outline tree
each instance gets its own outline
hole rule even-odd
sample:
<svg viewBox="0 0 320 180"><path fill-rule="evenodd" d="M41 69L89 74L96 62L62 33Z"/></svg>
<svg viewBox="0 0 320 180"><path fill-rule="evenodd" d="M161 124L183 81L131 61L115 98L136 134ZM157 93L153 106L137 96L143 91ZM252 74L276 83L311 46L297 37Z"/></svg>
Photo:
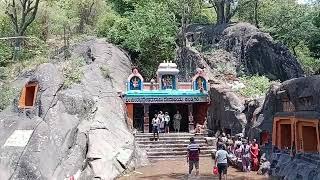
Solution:
<svg viewBox="0 0 320 180"><path fill-rule="evenodd" d="M239 10L240 4L244 5L244 6L251 2L253 0L209 0L209 1L213 6L215 10L217 17L217 22L215 23L220 24L228 23L232 20L231 19L236 13Z"/></svg>
<svg viewBox="0 0 320 180"><path fill-rule="evenodd" d="M123 46L130 50L133 52L139 52L139 58L137 64L143 66L143 73L146 77L151 78L156 70L158 64L166 60L170 61L174 59L175 42L177 27L176 20L174 14L170 11L168 6L164 3L151 1L149 1L136 5L135 10L129 17L129 23L127 28L127 32Z"/></svg>
<svg viewBox="0 0 320 180"><path fill-rule="evenodd" d="M19 0L17 3L16 0L6 0L5 2L7 7L6 12L6 13L9 17L13 25L16 37L17 36L24 36L26 31L28 27L35 19L38 10L39 2L41 0ZM16 47L20 49L21 43L21 39L18 38L16 41Z"/></svg>
<svg viewBox="0 0 320 180"><path fill-rule="evenodd" d="M320 10L315 17L313 19L313 23L317 28L317 30L311 38L310 38L308 46L311 52L311 55L316 58L319 58L320 60ZM320 71L320 66L319 69Z"/></svg>
<svg viewBox="0 0 320 180"><path fill-rule="evenodd" d="M312 37L315 31L315 27L312 23L313 11L309 6L296 3L296 1L292 0L288 0L284 4L282 0L264 0L260 6L260 22L263 29L271 34L274 39L279 40L285 44L291 49L295 56L297 56L296 48L302 43L307 42L310 37Z"/></svg>
<svg viewBox="0 0 320 180"><path fill-rule="evenodd" d="M101 7L102 2L99 2L102 0L73 0L73 4L75 5L77 9L76 9L79 19L79 24L77 30L78 33L84 33L85 25L93 25L93 23L95 19L95 15L96 15L98 10L97 10L100 5Z"/></svg>

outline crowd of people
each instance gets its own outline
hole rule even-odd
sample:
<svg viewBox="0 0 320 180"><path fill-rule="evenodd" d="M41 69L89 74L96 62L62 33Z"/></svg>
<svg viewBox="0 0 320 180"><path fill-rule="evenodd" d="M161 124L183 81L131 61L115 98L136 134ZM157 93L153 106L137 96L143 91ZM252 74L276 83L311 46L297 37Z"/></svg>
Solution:
<svg viewBox="0 0 320 180"><path fill-rule="evenodd" d="M170 116L168 112L163 113L162 111L159 111L159 113L155 114L152 120L152 125L153 139L155 140L159 140L159 133L170 133L170 127L171 123ZM173 118L173 127L175 131L176 132L180 132L180 125L182 117L178 110ZM157 135L157 138L154 136Z"/></svg>
<svg viewBox="0 0 320 180"><path fill-rule="evenodd" d="M259 146L255 138L250 142L249 139L244 137L240 134L236 136L232 137L228 134L223 133L218 136L217 145L217 151L213 152L214 165L214 169L217 169L217 173L219 174L219 179L222 179L222 177L227 178L227 170L229 165L232 165L237 168L244 172L257 171L261 169L259 169L260 161L260 154L261 154ZM194 141L194 137L190 139L190 144L187 149L188 149L188 154L187 156L189 164L189 172L190 176L194 165L198 175L199 171L199 159L200 149ZM261 158L262 162L265 158Z"/></svg>
<svg viewBox="0 0 320 180"><path fill-rule="evenodd" d="M244 137L240 134L234 137L232 137L228 134L222 133L222 134L218 136L217 146L219 150L224 150L227 152L229 163L233 165L244 172L257 171L259 170L260 161L259 160L260 155L261 155L259 146L255 138L251 141L247 138Z"/></svg>

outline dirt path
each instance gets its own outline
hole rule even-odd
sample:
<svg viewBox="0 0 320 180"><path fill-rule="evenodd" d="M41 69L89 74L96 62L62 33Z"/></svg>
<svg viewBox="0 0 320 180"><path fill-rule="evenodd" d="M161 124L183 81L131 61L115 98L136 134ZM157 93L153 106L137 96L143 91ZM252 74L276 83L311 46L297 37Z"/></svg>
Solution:
<svg viewBox="0 0 320 180"><path fill-rule="evenodd" d="M186 161L183 159L179 160L165 161L159 161L152 163L148 166L139 169L125 176L118 179L119 180L139 180L137 179L146 180L176 180L174 179L183 180L188 179L187 171L188 171L188 167ZM258 175L254 172L247 173L241 172L229 166L228 171L228 179L231 180L233 179L238 180L267 180L268 178ZM189 179L214 180L218 178L212 174L212 160L209 158L201 158L200 161L200 177L196 178L193 177Z"/></svg>

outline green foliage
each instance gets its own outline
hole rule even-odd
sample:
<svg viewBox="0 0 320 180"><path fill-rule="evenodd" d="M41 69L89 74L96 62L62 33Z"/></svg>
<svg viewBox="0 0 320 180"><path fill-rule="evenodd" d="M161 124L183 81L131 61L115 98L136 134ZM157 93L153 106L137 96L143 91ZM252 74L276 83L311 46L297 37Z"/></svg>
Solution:
<svg viewBox="0 0 320 180"><path fill-rule="evenodd" d="M313 21L313 23L317 28L316 32L314 34L310 39L308 43L308 48L309 48L311 52L311 56L312 56L316 58L320 59L320 11L314 16ZM320 67L319 68L320 70Z"/></svg>
<svg viewBox="0 0 320 180"><path fill-rule="evenodd" d="M240 81L246 86L243 88L239 89L239 93L243 96L251 98L259 97L260 96L264 96L265 94L268 90L271 84L270 80L267 78L268 77L255 75L250 77L248 76L246 76L240 77Z"/></svg>
<svg viewBox="0 0 320 180"><path fill-rule="evenodd" d="M20 56L21 61L25 61L31 59L35 58L33 57L43 56L47 54L48 48L44 41L43 41L40 39L39 38L30 36L30 38L25 40L24 43L24 47L20 53L21 53L21 58Z"/></svg>
<svg viewBox="0 0 320 180"><path fill-rule="evenodd" d="M9 63L13 61L11 61L12 57L12 52L11 54L12 49L11 49L9 44L6 42L0 42L0 68L1 66L5 66Z"/></svg>
<svg viewBox="0 0 320 180"><path fill-rule="evenodd" d="M285 4L283 1L277 0L268 0L262 2L260 12L260 17L261 23L265 30L271 33L274 38L281 41L293 49L301 43L299 42L309 39L315 29L312 23L311 13L311 9L308 9L308 7L297 4L295 1L287 0Z"/></svg>
<svg viewBox="0 0 320 180"><path fill-rule="evenodd" d="M65 63L63 68L64 82L64 88L69 88L74 84L80 83L84 73L82 67L86 64L84 59L79 57L77 58L72 58L66 62Z"/></svg>
<svg viewBox="0 0 320 180"><path fill-rule="evenodd" d="M106 11L105 12L105 13L101 15L98 21L98 25L97 30L99 36L102 36L107 38L109 42L116 43L114 44L119 44L123 43L126 38L127 32L127 28L129 20L127 18L123 17L122 17L115 12L110 9Z"/></svg>
<svg viewBox="0 0 320 180"><path fill-rule="evenodd" d="M298 59L300 63L301 64L303 69L307 75L311 75L316 73L320 68L320 59L317 59L309 55L311 54L309 48L308 50L307 46L302 44L303 45L298 46L297 49L297 53Z"/></svg>
<svg viewBox="0 0 320 180"><path fill-rule="evenodd" d="M198 14L193 17L192 18L192 22L195 23L208 24L212 24L216 22L216 18L217 18L215 13L213 13L214 9L212 8L206 8L205 9L201 9L201 10Z"/></svg>
<svg viewBox="0 0 320 180"><path fill-rule="evenodd" d="M7 85L3 85L5 86L0 87L0 95L1 99L0 104L0 111L4 110L8 105L10 105L11 101L12 103L14 98L17 94L17 90Z"/></svg>
<svg viewBox="0 0 320 180"><path fill-rule="evenodd" d="M59 0L57 1L52 2L48 8L48 14L50 18L50 23L53 25L51 25L49 30L50 34L61 35L62 35L66 32L66 33L73 32L75 31L76 27L79 23L79 18L75 9L74 9L72 5L72 1L64 0L66 1Z"/></svg>
<svg viewBox="0 0 320 180"><path fill-rule="evenodd" d="M218 74L234 74L234 75L238 73L236 73L236 69L235 65L229 62L224 62L222 63L223 62L217 64L217 68L214 70L216 70Z"/></svg>
<svg viewBox="0 0 320 180"><path fill-rule="evenodd" d="M112 7L113 10L122 16L124 16L128 14L128 12L133 12L134 10L134 1L132 0L106 0L111 3Z"/></svg>
<svg viewBox="0 0 320 180"><path fill-rule="evenodd" d="M109 69L106 65L104 65L100 67L100 70L104 78L109 79L113 78L111 77L111 73Z"/></svg>
<svg viewBox="0 0 320 180"><path fill-rule="evenodd" d="M12 52L11 54L12 48L11 50L10 45L7 41L3 40L0 40L0 67L2 66L6 66L7 64L11 62ZM0 13L0 37L5 37L10 36L12 28L11 30L11 28L9 19L4 13Z"/></svg>
<svg viewBox="0 0 320 180"><path fill-rule="evenodd" d="M152 76L151 72L154 73L157 65L161 62L165 60L173 60L174 55L175 43L175 39L177 28L174 14L170 11L166 4L149 1L141 5L137 5L135 12L130 15L126 38L123 44L125 47L133 51L140 53L139 59L145 70L144 74L148 77Z"/></svg>

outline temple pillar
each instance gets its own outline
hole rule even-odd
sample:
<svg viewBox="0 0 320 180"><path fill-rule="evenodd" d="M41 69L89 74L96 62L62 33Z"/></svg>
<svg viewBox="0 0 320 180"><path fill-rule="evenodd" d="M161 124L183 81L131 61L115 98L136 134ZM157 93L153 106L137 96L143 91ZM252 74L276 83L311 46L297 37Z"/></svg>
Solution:
<svg viewBox="0 0 320 180"><path fill-rule="evenodd" d="M188 115L189 125L189 132L193 132L194 130L194 125L193 110L193 106L194 105L190 104L188 106L189 117Z"/></svg>
<svg viewBox="0 0 320 180"><path fill-rule="evenodd" d="M149 106L151 105L147 104L142 105L144 106L144 133L148 133L149 131Z"/></svg>

